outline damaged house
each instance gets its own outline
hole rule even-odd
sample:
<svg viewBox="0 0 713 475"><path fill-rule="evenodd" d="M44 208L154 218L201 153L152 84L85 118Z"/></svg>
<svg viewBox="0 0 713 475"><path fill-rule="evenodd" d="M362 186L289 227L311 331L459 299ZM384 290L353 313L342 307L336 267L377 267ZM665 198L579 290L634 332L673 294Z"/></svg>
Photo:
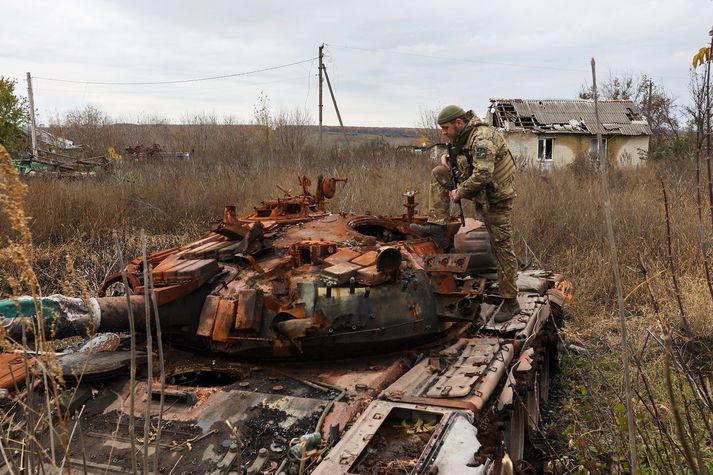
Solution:
<svg viewBox="0 0 713 475"><path fill-rule="evenodd" d="M538 166L548 168L564 166L572 162L574 158L597 152L597 123L593 100L548 100L492 99L485 121L504 130L509 147L518 162L531 166ZM636 166L647 158L651 129L634 102L627 100L600 100L599 113L604 150L609 162L622 166Z"/></svg>

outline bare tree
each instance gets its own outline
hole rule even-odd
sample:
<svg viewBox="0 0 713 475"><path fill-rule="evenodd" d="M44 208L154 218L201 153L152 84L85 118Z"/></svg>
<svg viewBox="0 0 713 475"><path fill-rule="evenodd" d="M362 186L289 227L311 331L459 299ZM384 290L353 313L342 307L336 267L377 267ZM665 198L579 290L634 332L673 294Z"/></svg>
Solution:
<svg viewBox="0 0 713 475"><path fill-rule="evenodd" d="M298 108L288 112L282 111L277 114L272 121L274 129L274 146L279 154L286 154L297 159L308 143L310 132L310 127L313 123L311 118L307 112Z"/></svg>
<svg viewBox="0 0 713 475"><path fill-rule="evenodd" d="M637 90L637 83L631 73L623 73L619 76L614 75L610 70L608 79L604 80L598 93L600 99L613 100L633 100ZM578 95L582 99L593 99L592 89L590 85L585 83L581 87Z"/></svg>
<svg viewBox="0 0 713 475"><path fill-rule="evenodd" d="M642 112L650 126L654 135L665 134L672 134L675 138L679 138L680 126L678 115L678 108L675 103L676 98L671 95L667 92L662 84L654 82L648 75L642 73L636 87L636 92L632 99Z"/></svg>
<svg viewBox="0 0 713 475"><path fill-rule="evenodd" d="M417 132L419 139L429 145L443 142L444 140L437 122L437 117L441 108L438 106L432 108L423 106L420 110L416 125Z"/></svg>
<svg viewBox="0 0 713 475"><path fill-rule="evenodd" d="M270 109L270 101L267 95L262 90L258 99L258 103L254 105L254 112L253 123L263 129L264 133L265 145L269 145L270 141L272 123L273 121Z"/></svg>
<svg viewBox="0 0 713 475"><path fill-rule="evenodd" d="M62 125L63 133L68 135L73 140L78 143L87 146L89 150L95 152L103 150L103 139L102 132L104 128L112 123L107 113L92 105L88 105L84 108L70 111L65 115Z"/></svg>
<svg viewBox="0 0 713 475"><path fill-rule="evenodd" d="M707 120L713 113L713 109L706 99L711 92L711 84L706 84L704 71L699 71L696 69L691 69L689 88L692 104L684 107L684 111L688 120L688 124L691 129L697 131L697 147L701 147L703 138L705 137L706 132L710 133L710 131L705 131L706 124L711 122Z"/></svg>
<svg viewBox="0 0 713 475"><path fill-rule="evenodd" d="M184 123L188 125L187 131L184 135L185 142L183 147L188 148L188 147L200 156L205 156L215 152L216 143L214 139L217 131L219 131L219 120L216 113L206 113L196 114L184 118Z"/></svg>
<svg viewBox="0 0 713 475"><path fill-rule="evenodd" d="M650 126L652 131L649 153L650 158L661 158L675 155L680 157L687 156L680 129L679 112L675 97L670 94L664 87L662 83L657 83L647 74L643 73L636 78L629 73L624 73L618 76L609 72L609 78L603 82L600 92L600 98L610 100L631 100L637 107ZM592 99L591 87L587 84L583 84L578 95L581 99Z"/></svg>

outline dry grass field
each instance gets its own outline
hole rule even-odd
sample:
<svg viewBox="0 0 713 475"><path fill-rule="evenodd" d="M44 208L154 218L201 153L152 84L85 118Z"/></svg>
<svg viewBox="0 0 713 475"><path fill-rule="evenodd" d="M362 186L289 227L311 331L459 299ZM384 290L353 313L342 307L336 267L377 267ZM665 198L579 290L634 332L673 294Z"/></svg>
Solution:
<svg viewBox="0 0 713 475"><path fill-rule="evenodd" d="M185 161L135 162L118 163L112 173L85 180L59 180L37 177L27 180L24 209L29 218L34 253L32 265L44 293L92 294L107 274L118 270L112 235L116 230L128 256L139 255L139 229L146 230L151 251L199 236L209 228L209 222L221 217L224 204L235 204L239 213L248 213L254 203L279 195L276 185L297 190L297 175L348 176L349 180L330 204L332 210L385 214L402 213L403 191L417 189L422 213L426 208L428 175L432 164L424 157L400 154L382 142L350 148L318 149L295 129L281 137L260 132L232 135L210 124L196 124L185 137L161 136L161 131L151 130L153 140L138 129L117 133L115 129L99 128L81 138L98 150L117 143L162 143L178 149L195 148L195 159ZM665 352L656 339L669 326L686 354L693 356L700 372L710 374L713 313L713 301L705 281L697 220L695 162L672 159L634 170L612 170L610 180L615 230L622 275L633 365L640 462L647 473L685 473L686 458L672 413L680 406L687 417L683 436L710 468L713 458L710 414L703 411L681 371L673 371L676 400L668 398L665 382ZM558 387L559 400L551 407L546 429L552 441L552 456L581 474L620 471L627 452L620 353L620 334L603 215L599 175L583 161L579 166L547 173L532 170L519 173L515 221L517 254L521 259L564 274L574 284L576 300L569 307L564 341L576 349L566 351ZM17 266L5 254L0 266L0 298L28 289ZM0 242L3 247L20 238L4 212L0 219ZM670 209L671 243L674 274L670 272L662 186L666 189ZM690 332L681 334L681 315L671 283L675 274ZM710 240L713 222L707 203L703 212L706 240ZM14 289L9 285L14 280L25 283Z"/></svg>

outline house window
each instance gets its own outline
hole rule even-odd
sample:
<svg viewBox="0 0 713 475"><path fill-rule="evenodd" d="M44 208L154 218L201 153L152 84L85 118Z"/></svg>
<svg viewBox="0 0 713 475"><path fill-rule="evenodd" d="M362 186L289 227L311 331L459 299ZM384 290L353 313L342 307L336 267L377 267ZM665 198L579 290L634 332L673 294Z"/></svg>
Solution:
<svg viewBox="0 0 713 475"><path fill-rule="evenodd" d="M553 161L554 138L538 138L538 161Z"/></svg>
<svg viewBox="0 0 713 475"><path fill-rule="evenodd" d="M590 150L592 154L593 155L598 156L598 142L597 138L593 138L591 141L591 146ZM607 138L603 137L602 136L603 152L603 156L607 156L608 147Z"/></svg>

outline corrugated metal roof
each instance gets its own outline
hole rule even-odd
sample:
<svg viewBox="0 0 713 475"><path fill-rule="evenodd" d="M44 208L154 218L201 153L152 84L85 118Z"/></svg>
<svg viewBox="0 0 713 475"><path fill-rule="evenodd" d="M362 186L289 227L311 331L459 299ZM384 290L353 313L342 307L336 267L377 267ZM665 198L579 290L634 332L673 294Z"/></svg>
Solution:
<svg viewBox="0 0 713 475"><path fill-rule="evenodd" d="M507 123L510 128L534 130L543 133L576 133L597 134L597 124L593 100L562 100L544 99L540 100L502 99L491 99L491 105L499 123L503 125ZM634 103L628 100L599 100L599 116L603 134L632 135L651 135L651 129Z"/></svg>
<svg viewBox="0 0 713 475"><path fill-rule="evenodd" d="M63 150L79 149L82 147L75 144L71 140L55 136L49 132L40 128L36 128L36 137L38 142L43 144ZM31 135L31 130L29 124L22 126L22 130L29 138Z"/></svg>

